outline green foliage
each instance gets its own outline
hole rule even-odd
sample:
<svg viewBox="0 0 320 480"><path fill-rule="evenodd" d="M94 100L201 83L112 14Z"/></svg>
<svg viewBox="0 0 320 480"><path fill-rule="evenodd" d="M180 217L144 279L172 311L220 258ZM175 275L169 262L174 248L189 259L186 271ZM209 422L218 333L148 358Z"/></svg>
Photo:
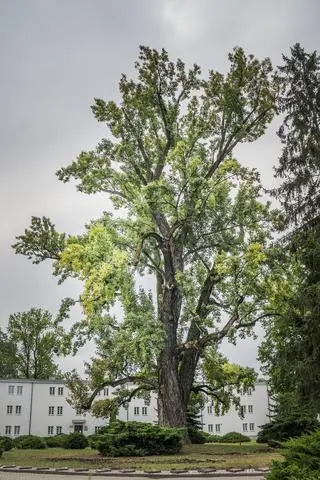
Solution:
<svg viewBox="0 0 320 480"><path fill-rule="evenodd" d="M172 454L177 453L181 450L182 444L182 433L177 429L163 428L159 426L140 422L122 422L118 421L111 424L107 429L107 433L103 432L101 435L97 435L97 439L93 442L94 448L98 449L102 456L134 456L157 455Z"/></svg>
<svg viewBox="0 0 320 480"><path fill-rule="evenodd" d="M192 444L202 444L207 443L207 437L208 439L206 432L204 432L194 427L188 427L188 432L189 440L190 440Z"/></svg>
<svg viewBox="0 0 320 480"><path fill-rule="evenodd" d="M267 443L271 440L284 441L294 437L299 437L306 433L310 433L314 431L320 427L319 423L316 419L308 417L303 417L296 415L292 415L290 416L282 417L278 416L271 422L261 426L261 429L258 434L257 441L259 443Z"/></svg>
<svg viewBox="0 0 320 480"><path fill-rule="evenodd" d="M46 448L46 444L42 438L38 436L30 435L24 435L18 437L14 439L14 447L18 449L42 449Z"/></svg>
<svg viewBox="0 0 320 480"><path fill-rule="evenodd" d="M92 109L95 118L107 126L106 136L93 151L81 152L76 161L56 172L62 182L75 180L79 191L90 194L98 192L108 193L115 209L122 208L118 219L109 213L88 225L83 235L73 236L58 233L48 218L32 219L31 227L18 237L13 249L38 263L46 259L53 260L54 273L60 281L72 276L84 283L80 300L85 317L72 328L75 349L92 337L97 343L97 354L87 365L89 384L83 385L76 374L70 375L68 383L73 406L94 410L95 414L107 419L133 396L158 391L160 422L172 426L187 426L186 412L192 390L210 395L218 410L220 404L226 411L237 399L230 397L234 387L252 385L253 371L230 365L216 353L223 338L235 343L237 338L251 335L255 322L275 314L267 302L271 284L277 289L278 278L270 268L271 238L279 222L278 213L270 209L270 204L260 202L263 192L257 171L242 167L233 156L234 149L241 143L256 141L274 117L276 89L269 59L259 60L237 47L229 56L230 68L225 75L212 70L207 78L202 78L200 67L194 64L189 70L181 60L171 61L167 52L141 47L134 80L122 74L119 85L121 99L119 103L95 99ZM107 385L118 387L115 400L94 402L97 392ZM137 287L138 275L152 275L155 291ZM115 318L112 308L121 303L123 315L121 319ZM128 382L135 387L123 388Z"/></svg>
<svg viewBox="0 0 320 480"><path fill-rule="evenodd" d="M82 449L86 448L89 444L89 442L87 438L84 434L77 432L75 432L65 436L62 441L62 446L67 449Z"/></svg>
<svg viewBox="0 0 320 480"><path fill-rule="evenodd" d="M15 347L15 363L18 377L40 379L45 379L60 375L58 368L54 361L54 356L59 350L59 342L64 333L63 328L55 323L51 314L47 311L32 308L31 310L10 315L7 329L8 333L8 338Z"/></svg>
<svg viewBox="0 0 320 480"><path fill-rule="evenodd" d="M0 378L17 378L18 374L16 362L17 349L15 344L11 342L6 333L0 329L0 350L1 354L0 371Z"/></svg>
<svg viewBox="0 0 320 480"><path fill-rule="evenodd" d="M0 459L2 457L3 453L3 449L0 448Z"/></svg>
<svg viewBox="0 0 320 480"><path fill-rule="evenodd" d="M67 436L66 434L62 434L58 435L45 437L43 437L43 439L47 447L49 448L64 447L64 446Z"/></svg>
<svg viewBox="0 0 320 480"><path fill-rule="evenodd" d="M220 443L222 442L221 437L222 436L210 434L207 436L206 443Z"/></svg>
<svg viewBox="0 0 320 480"><path fill-rule="evenodd" d="M273 192L282 205L286 222L290 227L290 233L283 239L279 249L281 257L285 259L288 278L274 299L274 308L278 309L279 317L265 325L266 329L266 336L260 352L260 359L264 365L265 373L270 379L269 386L277 402L284 403L280 408L299 408L304 411L308 409L310 415L318 414L320 406L320 346L319 325L320 313L319 304L320 282L320 220L320 166L319 162L320 148L320 58L317 52L308 53L297 43L291 49L291 57L283 56L283 65L279 67L278 78L280 93L278 104L279 111L285 116L279 134L283 148L275 175L282 180L278 188ZM290 404L286 401L290 396Z"/></svg>
<svg viewBox="0 0 320 480"><path fill-rule="evenodd" d="M238 432L230 432L220 437L221 444L222 443L239 443L250 442L251 440L250 438Z"/></svg>
<svg viewBox="0 0 320 480"><path fill-rule="evenodd" d="M283 454L285 458L285 462L274 462L271 472L267 476L268 480L320 480L320 430L318 430L310 435L305 435L299 438L293 439L287 442Z"/></svg>
<svg viewBox="0 0 320 480"><path fill-rule="evenodd" d="M5 436L1 436L3 437L0 437L0 449L2 449L4 451L8 451L12 449L14 445L13 440L9 437Z"/></svg>

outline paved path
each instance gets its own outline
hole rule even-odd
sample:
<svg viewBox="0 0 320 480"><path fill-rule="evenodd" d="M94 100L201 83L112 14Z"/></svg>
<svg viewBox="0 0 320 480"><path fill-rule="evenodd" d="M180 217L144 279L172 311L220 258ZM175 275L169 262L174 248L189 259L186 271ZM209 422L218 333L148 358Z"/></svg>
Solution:
<svg viewBox="0 0 320 480"><path fill-rule="evenodd" d="M19 473L14 473L10 472L0 471L0 480L89 480L110 480L114 479L119 480L128 480L128 477L97 476L83 475L75 475L65 474L67 475L59 474L49 474L39 473L35 474L23 472ZM265 480L263 476L254 476L256 477L248 476L238 476L226 477L227 476L219 477L210 477L214 480ZM131 479L138 480L146 480L146 477L131 477ZM197 477L197 480L208 480L208 477ZM190 480L185 477L179 476L179 479L184 480Z"/></svg>

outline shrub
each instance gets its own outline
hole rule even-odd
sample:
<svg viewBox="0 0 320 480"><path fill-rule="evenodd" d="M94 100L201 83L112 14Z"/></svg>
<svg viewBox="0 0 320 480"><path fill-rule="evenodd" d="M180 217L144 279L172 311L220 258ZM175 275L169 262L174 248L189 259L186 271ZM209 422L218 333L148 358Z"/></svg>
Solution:
<svg viewBox="0 0 320 480"><path fill-rule="evenodd" d="M0 459L2 457L3 451L0 447Z"/></svg>
<svg viewBox="0 0 320 480"><path fill-rule="evenodd" d="M47 437L43 437L44 442L45 442L47 447L49 448L64 447L64 444L66 440L67 436L66 434L61 434L59 435L51 436Z"/></svg>
<svg viewBox="0 0 320 480"><path fill-rule="evenodd" d="M192 444L203 444L207 442L208 434L196 428L190 427L189 426L188 431L189 438Z"/></svg>
<svg viewBox="0 0 320 480"><path fill-rule="evenodd" d="M250 442L251 440L250 438L238 432L230 432L220 437L220 442L223 443L237 443Z"/></svg>
<svg viewBox="0 0 320 480"><path fill-rule="evenodd" d="M83 434L79 432L75 432L65 436L64 440L63 441L63 447L67 449L82 449L86 448L89 444L88 440Z"/></svg>
<svg viewBox="0 0 320 480"><path fill-rule="evenodd" d="M12 449L14 445L13 446L13 441L10 437L2 436L4 437L0 437L0 449L4 451L8 451Z"/></svg>
<svg viewBox="0 0 320 480"><path fill-rule="evenodd" d="M42 449L46 448L46 445L42 438L37 436L29 435L23 435L25 436L21 436L14 439L14 444L15 448L20 449Z"/></svg>
<svg viewBox="0 0 320 480"><path fill-rule="evenodd" d="M299 437L304 434L311 433L320 427L319 422L315 419L308 417L302 417L292 416L290 417L280 418L262 426L257 438L257 443L267 443L271 440L283 441L287 440L291 438Z"/></svg>
<svg viewBox="0 0 320 480"><path fill-rule="evenodd" d="M124 422L116 421L106 428L107 433L99 434L94 440L93 444L103 456L138 456L151 455L172 454L177 453L181 450L182 444L182 433L180 429L163 428L159 426L140 422Z"/></svg>
<svg viewBox="0 0 320 480"><path fill-rule="evenodd" d="M222 442L222 437L217 435L209 434L206 441L208 443L218 443Z"/></svg>
<svg viewBox="0 0 320 480"><path fill-rule="evenodd" d="M320 429L310 435L304 435L299 438L293 439L285 443L285 449L282 454L285 458L285 462L274 462L270 473L267 477L268 480L320 480Z"/></svg>

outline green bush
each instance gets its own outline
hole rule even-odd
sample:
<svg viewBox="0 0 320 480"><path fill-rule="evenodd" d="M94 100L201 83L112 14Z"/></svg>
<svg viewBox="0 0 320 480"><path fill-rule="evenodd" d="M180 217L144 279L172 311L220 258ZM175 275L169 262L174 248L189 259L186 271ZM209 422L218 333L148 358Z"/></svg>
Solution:
<svg viewBox="0 0 320 480"><path fill-rule="evenodd" d="M67 436L66 434L62 434L58 435L45 437L43 437L44 442L45 442L47 447L49 448L64 447L64 444L66 440Z"/></svg>
<svg viewBox="0 0 320 480"><path fill-rule="evenodd" d="M0 459L2 457L3 451L0 447Z"/></svg>
<svg viewBox="0 0 320 480"><path fill-rule="evenodd" d="M108 433L98 434L92 443L97 450L104 456L140 456L151 455L172 454L177 453L181 450L182 444L182 432L178 429L163 428L159 426L140 422L124 422L116 421L106 428Z"/></svg>
<svg viewBox="0 0 320 480"><path fill-rule="evenodd" d="M203 444L207 442L208 434L205 432L196 428L190 427L189 426L188 431L189 438L192 444Z"/></svg>
<svg viewBox="0 0 320 480"><path fill-rule="evenodd" d="M292 416L290 417L280 418L262 426L257 438L257 443L267 443L271 440L284 441L290 438L300 437L302 435L311 433L320 427L319 422L315 419L308 417L302 417Z"/></svg>
<svg viewBox="0 0 320 480"><path fill-rule="evenodd" d="M222 441L222 437L217 435L209 434L208 435L206 442L209 443L221 443Z"/></svg>
<svg viewBox="0 0 320 480"><path fill-rule="evenodd" d="M220 437L220 442L223 443L237 443L250 442L251 440L250 438L238 432L230 432Z"/></svg>
<svg viewBox="0 0 320 480"><path fill-rule="evenodd" d="M83 434L79 432L75 432L65 436L63 442L63 447L67 449L82 449L86 448L89 444L88 440Z"/></svg>
<svg viewBox="0 0 320 480"><path fill-rule="evenodd" d="M97 441L101 440L101 438L103 434L99 432L99 433L94 434L87 436L88 441L91 448L96 448L96 445Z"/></svg>
<svg viewBox="0 0 320 480"><path fill-rule="evenodd" d="M5 436L1 436L3 437L0 437L0 449L4 451L8 451L12 449L14 445L13 442L13 440L9 437Z"/></svg>
<svg viewBox="0 0 320 480"><path fill-rule="evenodd" d="M310 435L304 435L299 438L292 439L285 444L285 449L282 453L285 458L285 462L274 462L270 472L267 477L268 480L320 480L320 430L318 430Z"/></svg>
<svg viewBox="0 0 320 480"><path fill-rule="evenodd" d="M21 436L14 439L14 447L18 449L42 449L46 448L46 445L44 441L41 437L30 435L23 435L25 436Z"/></svg>

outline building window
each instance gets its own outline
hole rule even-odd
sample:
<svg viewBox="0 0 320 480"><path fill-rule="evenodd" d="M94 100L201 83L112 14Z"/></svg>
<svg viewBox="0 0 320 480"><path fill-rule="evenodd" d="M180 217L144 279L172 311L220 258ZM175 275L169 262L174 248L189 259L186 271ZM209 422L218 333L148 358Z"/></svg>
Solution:
<svg viewBox="0 0 320 480"><path fill-rule="evenodd" d="M212 414L213 413L213 409L212 405L207 407L207 412L208 414Z"/></svg>
<svg viewBox="0 0 320 480"><path fill-rule="evenodd" d="M24 386L17 386L17 395L22 395L23 387Z"/></svg>
<svg viewBox="0 0 320 480"><path fill-rule="evenodd" d="M221 424L216 424L215 427L215 432L217 433L221 433Z"/></svg>
<svg viewBox="0 0 320 480"><path fill-rule="evenodd" d="M95 434L99 433L102 427L100 426L95 426Z"/></svg>
<svg viewBox="0 0 320 480"><path fill-rule="evenodd" d="M150 406L150 399L145 399L144 402L145 407L146 406Z"/></svg>
<svg viewBox="0 0 320 480"><path fill-rule="evenodd" d="M139 407L134 407L134 415L139 415Z"/></svg>
<svg viewBox="0 0 320 480"><path fill-rule="evenodd" d="M20 426L14 426L14 435L20 435Z"/></svg>
<svg viewBox="0 0 320 480"><path fill-rule="evenodd" d="M56 435L58 435L62 434L62 426L57 426L56 429Z"/></svg>
<svg viewBox="0 0 320 480"><path fill-rule="evenodd" d="M101 391L100 391L98 392L97 392L96 396L101 396Z"/></svg>
<svg viewBox="0 0 320 480"><path fill-rule="evenodd" d="M142 407L142 415L147 415L147 407Z"/></svg>
<svg viewBox="0 0 320 480"><path fill-rule="evenodd" d="M54 394L55 396L55 387L49 387L49 395L53 396Z"/></svg>
<svg viewBox="0 0 320 480"><path fill-rule="evenodd" d="M249 388L247 392L247 393L250 397L252 394L252 388Z"/></svg>
<svg viewBox="0 0 320 480"><path fill-rule="evenodd" d="M48 435L53 435L54 433L54 426L48 426Z"/></svg>
<svg viewBox="0 0 320 480"><path fill-rule="evenodd" d="M243 432L247 432L248 430L248 424L247 423L243 423Z"/></svg>
<svg viewBox="0 0 320 480"><path fill-rule="evenodd" d="M81 415L82 414L82 410L79 408L77 408L76 411L76 415Z"/></svg>
<svg viewBox="0 0 320 480"><path fill-rule="evenodd" d="M104 396L108 396L109 394L109 389L108 388L104 388L103 393Z"/></svg>
<svg viewBox="0 0 320 480"><path fill-rule="evenodd" d="M21 409L22 409L21 405L16 405L15 410L16 415L21 415Z"/></svg>
<svg viewBox="0 0 320 480"><path fill-rule="evenodd" d="M13 393L14 395L14 386L13 385L9 385L8 388L8 394L12 395Z"/></svg>
<svg viewBox="0 0 320 480"><path fill-rule="evenodd" d="M7 415L12 415L13 410L13 406L11 405L7 405Z"/></svg>
<svg viewBox="0 0 320 480"><path fill-rule="evenodd" d="M253 413L253 405L248 405L248 413Z"/></svg>
<svg viewBox="0 0 320 480"><path fill-rule="evenodd" d="M63 407L61 406L57 406L57 415L62 415L63 413Z"/></svg>
<svg viewBox="0 0 320 480"><path fill-rule="evenodd" d="M7 435L11 435L11 426L5 426L5 434Z"/></svg>
<svg viewBox="0 0 320 480"><path fill-rule="evenodd" d="M208 424L208 432L211 433L213 432L213 424Z"/></svg>
<svg viewBox="0 0 320 480"><path fill-rule="evenodd" d="M249 426L250 431L254 431L255 429L255 424L254 423L250 423Z"/></svg>
<svg viewBox="0 0 320 480"><path fill-rule="evenodd" d="M58 395L62 396L63 395L63 391L64 391L63 387L58 387Z"/></svg>
<svg viewBox="0 0 320 480"><path fill-rule="evenodd" d="M55 407L53 406L49 406L49 415L54 415L54 411Z"/></svg>
<svg viewBox="0 0 320 480"><path fill-rule="evenodd" d="M240 408L240 412L242 417L246 414L246 406L244 405L243 404Z"/></svg>

